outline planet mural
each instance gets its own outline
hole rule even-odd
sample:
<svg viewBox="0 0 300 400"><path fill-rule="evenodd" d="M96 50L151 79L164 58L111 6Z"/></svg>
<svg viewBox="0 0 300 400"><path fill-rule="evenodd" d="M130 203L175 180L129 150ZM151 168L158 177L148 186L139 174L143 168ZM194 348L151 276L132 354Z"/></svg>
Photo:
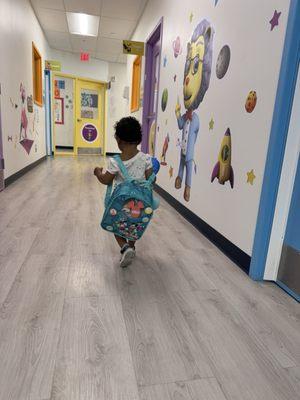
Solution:
<svg viewBox="0 0 300 400"><path fill-rule="evenodd" d="M165 88L163 91L161 101L161 106L163 113L165 110L167 105L168 97L168 90Z"/></svg>
<svg viewBox="0 0 300 400"><path fill-rule="evenodd" d="M177 37L173 42L173 47L174 57L177 58L182 52L182 50L180 38L178 35Z"/></svg>
<svg viewBox="0 0 300 400"><path fill-rule="evenodd" d="M216 70L216 74L218 79L222 79L225 75L227 72L230 62L230 58L231 54L230 49L228 45L224 45L220 51L218 57L217 56Z"/></svg>
<svg viewBox="0 0 300 400"><path fill-rule="evenodd" d="M245 105L245 108L248 113L251 113L254 109L256 105L257 101L257 96L256 91L250 91L247 97Z"/></svg>

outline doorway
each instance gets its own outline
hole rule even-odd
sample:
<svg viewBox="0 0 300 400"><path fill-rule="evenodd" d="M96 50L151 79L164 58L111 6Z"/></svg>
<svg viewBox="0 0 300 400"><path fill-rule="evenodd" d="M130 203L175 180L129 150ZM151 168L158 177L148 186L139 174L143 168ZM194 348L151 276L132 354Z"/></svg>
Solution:
<svg viewBox="0 0 300 400"><path fill-rule="evenodd" d="M80 78L60 73L53 74L52 85L52 115L53 137L53 145L54 155L100 154L105 154L105 130L106 126L105 122L106 102L106 83L98 81Z"/></svg>
<svg viewBox="0 0 300 400"><path fill-rule="evenodd" d="M299 156L296 176L294 184L292 197L288 214L288 220L283 242L281 255L277 279L277 283L287 291L300 302L300 206L299 208L300 200L300 158Z"/></svg>
<svg viewBox="0 0 300 400"><path fill-rule="evenodd" d="M52 137L51 133L52 127L51 129L52 124L51 115L51 77L50 72L49 70L45 70L45 120L46 142L46 152L47 156L52 156Z"/></svg>
<svg viewBox="0 0 300 400"><path fill-rule="evenodd" d="M105 154L105 97L106 85L102 83L93 81L89 81L82 79L77 79L76 86L76 138L77 154Z"/></svg>
<svg viewBox="0 0 300 400"><path fill-rule="evenodd" d="M297 79L293 98L283 162L272 228L264 276L265 279L276 281L280 286L300 302L300 210L299 206L300 200L300 125L299 118L300 96L300 69L298 64Z"/></svg>
<svg viewBox="0 0 300 400"><path fill-rule="evenodd" d="M1 83L0 85L0 190L1 192L4 188L4 163L3 152L2 133L2 129L1 110Z"/></svg>
<svg viewBox="0 0 300 400"><path fill-rule="evenodd" d="M141 147L143 152L147 153L149 152L153 157L155 153L157 122L158 97L159 89L159 82L161 58L162 31L163 29L163 20L162 18L146 42L145 78L143 102L143 138Z"/></svg>
<svg viewBox="0 0 300 400"><path fill-rule="evenodd" d="M53 148L55 156L59 154L64 155L68 154L72 155L76 154L75 137L75 91L76 79L70 76L61 74L56 74L53 76L52 87L52 111L53 119L52 117L53 127Z"/></svg>

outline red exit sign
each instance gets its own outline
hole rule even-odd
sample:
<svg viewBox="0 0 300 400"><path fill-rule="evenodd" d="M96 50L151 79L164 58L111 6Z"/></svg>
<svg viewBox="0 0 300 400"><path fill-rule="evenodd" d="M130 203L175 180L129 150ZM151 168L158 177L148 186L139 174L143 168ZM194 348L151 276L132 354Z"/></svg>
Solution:
<svg viewBox="0 0 300 400"><path fill-rule="evenodd" d="M89 53L83 52L81 52L80 55L80 60L83 61L89 61Z"/></svg>

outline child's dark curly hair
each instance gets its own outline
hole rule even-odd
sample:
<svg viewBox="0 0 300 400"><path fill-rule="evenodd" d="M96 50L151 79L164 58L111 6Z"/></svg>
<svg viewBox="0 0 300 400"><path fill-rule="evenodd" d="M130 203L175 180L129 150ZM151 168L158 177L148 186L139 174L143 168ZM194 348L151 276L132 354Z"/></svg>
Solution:
<svg viewBox="0 0 300 400"><path fill-rule="evenodd" d="M114 127L115 131L115 137L125 142L135 144L140 144L142 140L142 130L141 126L139 122L136 118L129 116L131 117L125 117L121 119L116 123Z"/></svg>

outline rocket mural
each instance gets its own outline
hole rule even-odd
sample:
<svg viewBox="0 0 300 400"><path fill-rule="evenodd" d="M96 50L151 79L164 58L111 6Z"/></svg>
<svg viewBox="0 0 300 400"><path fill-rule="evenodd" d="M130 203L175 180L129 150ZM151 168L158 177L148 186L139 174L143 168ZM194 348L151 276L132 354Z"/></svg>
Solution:
<svg viewBox="0 0 300 400"><path fill-rule="evenodd" d="M231 133L229 127L225 133L222 141L217 163L215 165L212 173L211 180L212 183L217 177L220 184L224 185L226 181L230 181L231 189L234 185L234 174L233 169L231 165Z"/></svg>

